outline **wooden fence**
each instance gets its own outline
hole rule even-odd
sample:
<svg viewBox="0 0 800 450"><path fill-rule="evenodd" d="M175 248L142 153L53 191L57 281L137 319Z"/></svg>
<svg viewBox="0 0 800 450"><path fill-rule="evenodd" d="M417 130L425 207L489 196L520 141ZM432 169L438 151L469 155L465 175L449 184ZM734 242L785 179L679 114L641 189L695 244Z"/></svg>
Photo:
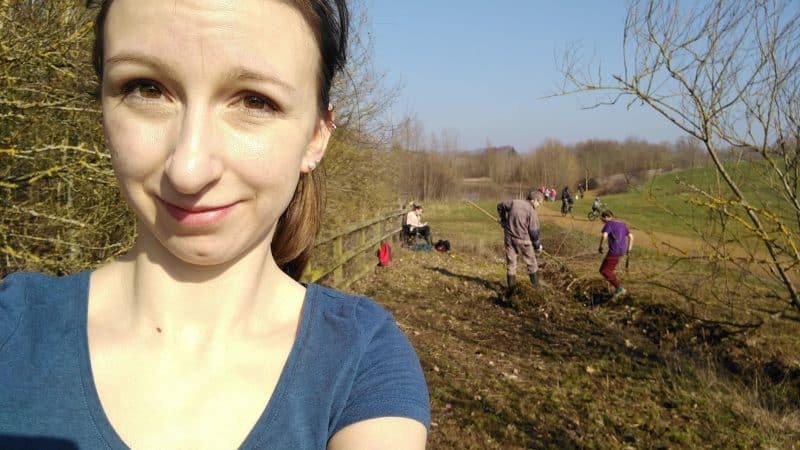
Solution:
<svg viewBox="0 0 800 450"><path fill-rule="evenodd" d="M348 226L333 236L324 237L315 244L311 266L304 277L307 281L319 283L338 288L342 288L359 279L374 269L378 262L376 255L382 241L389 240L396 242L402 227L402 218L408 211L398 210L382 214L370 220Z"/></svg>

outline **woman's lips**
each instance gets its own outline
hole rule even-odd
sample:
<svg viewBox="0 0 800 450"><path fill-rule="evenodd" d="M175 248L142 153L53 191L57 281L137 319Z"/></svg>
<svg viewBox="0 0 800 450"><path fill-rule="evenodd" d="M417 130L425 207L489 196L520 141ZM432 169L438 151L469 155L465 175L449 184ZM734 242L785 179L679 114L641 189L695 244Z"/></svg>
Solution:
<svg viewBox="0 0 800 450"><path fill-rule="evenodd" d="M167 211L178 223L189 226L205 226L215 224L224 218L234 207L236 203L218 207L189 209L185 209L167 202L163 202Z"/></svg>

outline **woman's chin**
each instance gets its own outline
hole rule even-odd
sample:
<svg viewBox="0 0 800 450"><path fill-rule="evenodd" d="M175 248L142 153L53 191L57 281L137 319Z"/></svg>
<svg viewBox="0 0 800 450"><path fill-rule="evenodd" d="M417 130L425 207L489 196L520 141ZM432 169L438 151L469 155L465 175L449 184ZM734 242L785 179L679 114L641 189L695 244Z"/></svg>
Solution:
<svg viewBox="0 0 800 450"><path fill-rule="evenodd" d="M234 263L250 253L250 249L243 245L234 245L230 240L216 239L210 239L206 237L177 237L173 236L162 241L162 248L170 255L184 264L200 268L214 269L224 267Z"/></svg>
<svg viewBox="0 0 800 450"><path fill-rule="evenodd" d="M181 252L180 254L174 255L185 264L198 267L211 269L226 265L230 263L232 259L226 255L221 255L217 253L210 252L206 253L200 252Z"/></svg>

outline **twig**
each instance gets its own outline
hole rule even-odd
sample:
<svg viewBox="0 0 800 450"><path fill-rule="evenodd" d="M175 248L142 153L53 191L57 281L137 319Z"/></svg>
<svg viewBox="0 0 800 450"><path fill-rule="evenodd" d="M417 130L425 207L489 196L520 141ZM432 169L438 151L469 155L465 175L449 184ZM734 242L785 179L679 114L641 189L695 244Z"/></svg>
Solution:
<svg viewBox="0 0 800 450"><path fill-rule="evenodd" d="M492 219L497 222L499 222L499 219L479 206L473 202L468 200L465 200L465 204L466 203L474 207Z"/></svg>

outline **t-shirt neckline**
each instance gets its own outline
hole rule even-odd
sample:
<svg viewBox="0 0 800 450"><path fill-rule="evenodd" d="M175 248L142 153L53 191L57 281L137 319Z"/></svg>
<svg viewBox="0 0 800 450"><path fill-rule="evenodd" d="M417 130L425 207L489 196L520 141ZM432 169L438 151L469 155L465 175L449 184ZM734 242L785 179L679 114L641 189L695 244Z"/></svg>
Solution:
<svg viewBox="0 0 800 450"><path fill-rule="evenodd" d="M91 366L88 339L88 296L91 271L79 273L78 303L75 309L77 316L77 348L85 402L97 430L111 449L126 449L130 448L122 439L112 425L102 406L96 386ZM318 285L308 283L303 301L300 320L294 342L274 390L258 419L238 448L243 449L256 448L262 439L262 435L269 429L269 425L274 419L290 390L291 381L296 378L294 374L302 359L305 342L310 329L315 305L313 300L317 293Z"/></svg>

